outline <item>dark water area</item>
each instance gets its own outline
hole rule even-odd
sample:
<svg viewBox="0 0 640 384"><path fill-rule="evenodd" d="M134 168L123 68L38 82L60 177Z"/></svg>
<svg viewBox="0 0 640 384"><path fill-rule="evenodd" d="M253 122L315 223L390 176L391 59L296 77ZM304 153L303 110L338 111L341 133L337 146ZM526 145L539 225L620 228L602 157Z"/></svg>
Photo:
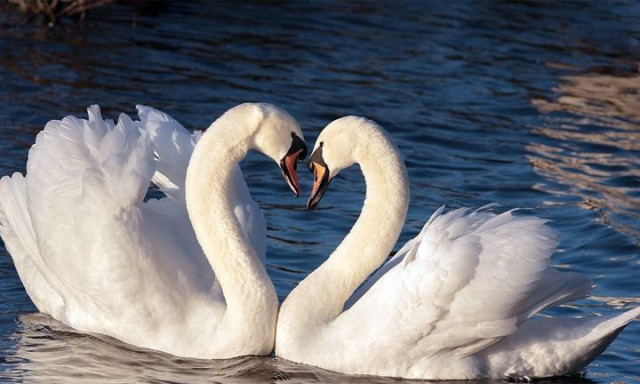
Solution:
<svg viewBox="0 0 640 384"><path fill-rule="evenodd" d="M547 219L563 240L552 261L558 269L582 272L597 284L592 297L546 312L551 316L607 315L640 305L640 3L634 1L550 2L457 1L453 2L347 2L341 1L195 2L163 1L114 4L90 11L83 23L67 21L53 29L29 21L8 4L0 3L0 176L25 170L27 151L46 122L71 114L82 116L90 103L101 104L104 116L114 118L121 112L135 114L134 104L148 104L166 112L191 129L203 129L228 108L245 101L267 101L285 108L300 122L310 147L322 128L335 118L352 114L369 117L388 129L404 155L412 187L409 214L396 250L417 233L433 211L443 204L453 208L499 202L502 210L520 207ZM397 380L348 377L271 358L244 358L221 362L182 359L136 349L95 336L79 334L35 310L23 289L6 249L0 242L0 382L56 382L245 383L286 381L298 383L393 382ZM306 211L303 198L294 200L274 165L258 155L250 155L242 165L253 195L265 213L269 229L268 270L281 299L332 252L357 218L364 196L364 181L357 168L341 173L315 213ZM582 376L549 380L561 383L640 383L640 321L634 321ZM310 192L312 177L301 168L303 196Z"/></svg>

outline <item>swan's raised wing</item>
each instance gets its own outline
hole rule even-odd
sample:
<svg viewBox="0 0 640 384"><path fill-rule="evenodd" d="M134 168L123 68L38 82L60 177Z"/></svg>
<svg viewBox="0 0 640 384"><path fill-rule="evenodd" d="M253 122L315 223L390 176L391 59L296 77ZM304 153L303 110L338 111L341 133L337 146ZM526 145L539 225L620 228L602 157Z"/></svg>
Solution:
<svg viewBox="0 0 640 384"><path fill-rule="evenodd" d="M177 121L167 114L148 106L136 105L140 119L141 127L148 132L153 145L156 169L152 180L168 197L184 201L185 197L184 190L187 167L194 147L202 132L197 131L192 134Z"/></svg>
<svg viewBox="0 0 640 384"><path fill-rule="evenodd" d="M409 242L380 272L336 321L334 327L352 327L354 332L365 333L354 339L387 348L402 348L408 359L428 357L444 350L454 351L461 356L470 355L513 333L522 322L544 308L565 301L584 296L591 287L589 280L577 274L556 272L548 268L551 255L558 242L556 235L541 219L527 216L516 216L511 212L496 214L483 210L471 212L462 209L443 214L441 209L435 213L417 237Z"/></svg>
<svg viewBox="0 0 640 384"><path fill-rule="evenodd" d="M65 302L64 317L58 318L77 328L113 335L124 340L122 334L145 337L142 332L123 332L121 328L144 323L146 331L175 320L175 316L184 316L191 298L209 296L215 278L201 253L191 254L195 240L190 232L180 237L184 220L178 220L184 209L175 200L165 199L145 204L143 200L155 170L152 147L147 132L141 130L124 114L117 123L102 119L98 106L91 106L88 120L69 117L48 123L31 149L27 166L26 189L27 202L39 251L33 262L43 277ZM138 345L147 345L136 341L130 341Z"/></svg>
<svg viewBox="0 0 640 384"><path fill-rule="evenodd" d="M151 180L169 197L184 202L185 198L184 190L187 167L195 145L200 137L201 131L191 133L177 121L167 114L148 106L137 105L141 127L148 132L153 145L156 170ZM237 167L232 179L231 194L234 198L234 212L250 242L263 262L266 255L266 223L263 215L256 202L252 199L240 168Z"/></svg>
<svg viewBox="0 0 640 384"><path fill-rule="evenodd" d="M15 267L27 293L40 312L49 314L55 317L60 317L63 310L64 304L62 299L44 278L35 263L40 256L28 208L25 189L26 183L23 175L17 172L10 176L5 176L0 179L0 233L5 245L13 260Z"/></svg>
<svg viewBox="0 0 640 384"><path fill-rule="evenodd" d="M151 148L147 135L141 133L127 116L122 115L117 127L111 120L104 121L97 106L88 108L89 120L69 116L61 120L50 121L38 135L35 143L30 150L27 166L26 191L28 206L40 254L36 261L41 272L56 291L62 293L66 286L73 286L76 279L85 280L87 266L102 266L99 248L110 249L109 242L125 241L130 235L108 227L115 221L127 222L132 219L130 215L138 216L144 195L154 170Z"/></svg>

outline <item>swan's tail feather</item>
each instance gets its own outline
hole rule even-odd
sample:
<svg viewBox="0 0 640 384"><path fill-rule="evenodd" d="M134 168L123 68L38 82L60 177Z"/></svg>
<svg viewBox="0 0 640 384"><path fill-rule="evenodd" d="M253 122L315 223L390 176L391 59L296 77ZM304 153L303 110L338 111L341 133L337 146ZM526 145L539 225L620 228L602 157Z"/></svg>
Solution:
<svg viewBox="0 0 640 384"><path fill-rule="evenodd" d="M595 327L592 333L595 335L589 345L588 360L585 360L581 367L578 370L582 369L603 352L609 345L632 321L640 316L640 306L618 315L609 316L608 319L601 322Z"/></svg>
<svg viewBox="0 0 640 384"><path fill-rule="evenodd" d="M568 357L564 363L568 368L566 374L578 373L605 350L608 346L628 324L640 315L640 307L638 307L620 314L586 319L583 323L585 328L590 329L590 332L582 339L577 340L575 348L573 349L574 353ZM567 324L571 327L579 327L579 324Z"/></svg>
<svg viewBox="0 0 640 384"><path fill-rule="evenodd" d="M523 325L516 334L491 347L486 351L493 367L494 372L503 371L505 376L512 377L545 377L574 374L579 372L604 351L607 347L628 324L640 315L640 306L620 314L600 317L576 318L546 318L530 320Z"/></svg>
<svg viewBox="0 0 640 384"><path fill-rule="evenodd" d="M5 176L0 179L0 234L7 250L11 255L18 274L30 298L40 311L55 316L61 314L63 307L63 302L44 278L36 266L36 258L40 258L35 234L28 209L26 194L26 181L23 175L17 172L10 176Z"/></svg>

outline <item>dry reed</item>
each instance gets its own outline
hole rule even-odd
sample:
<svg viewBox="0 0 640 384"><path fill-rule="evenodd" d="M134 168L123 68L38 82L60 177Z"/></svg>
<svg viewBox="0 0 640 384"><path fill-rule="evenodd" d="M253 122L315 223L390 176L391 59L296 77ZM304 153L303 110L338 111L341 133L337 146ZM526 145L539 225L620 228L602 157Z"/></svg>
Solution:
<svg viewBox="0 0 640 384"><path fill-rule="evenodd" d="M30 15L43 15L47 17L49 25L54 25L59 18L66 16L84 18L87 11L112 2L116 0L7 0L19 7L21 11Z"/></svg>

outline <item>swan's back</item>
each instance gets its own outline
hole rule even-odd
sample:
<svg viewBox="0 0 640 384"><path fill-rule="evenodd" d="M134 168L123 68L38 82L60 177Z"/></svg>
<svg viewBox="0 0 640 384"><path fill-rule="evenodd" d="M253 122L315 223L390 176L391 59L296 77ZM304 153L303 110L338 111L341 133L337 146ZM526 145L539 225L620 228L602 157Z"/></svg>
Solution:
<svg viewBox="0 0 640 384"><path fill-rule="evenodd" d="M500 342L518 333L525 321L544 308L585 296L591 287L590 280L578 274L558 272L548 268L551 256L558 242L555 232L540 219L530 216L517 216L510 212L495 214L486 210L469 211L463 208L442 215L442 209L436 212L416 238L412 240L353 296L349 307L322 332L327 348L333 344L340 355L336 359L345 365L338 370L343 372L440 379L489 377L494 375L483 353L494 344L499 351Z"/></svg>

